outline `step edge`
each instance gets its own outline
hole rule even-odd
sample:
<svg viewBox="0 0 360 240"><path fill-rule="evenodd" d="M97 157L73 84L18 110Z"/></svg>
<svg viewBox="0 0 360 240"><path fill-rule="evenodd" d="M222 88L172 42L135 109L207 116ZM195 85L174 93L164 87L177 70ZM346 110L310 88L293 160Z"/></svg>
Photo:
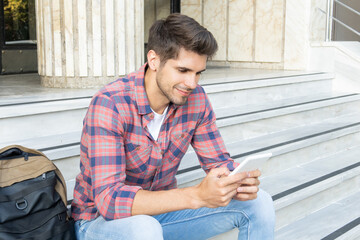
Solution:
<svg viewBox="0 0 360 240"><path fill-rule="evenodd" d="M313 82L322 81L331 81L334 79L330 78L325 78L317 77L319 78L303 79L299 79L295 81L290 81L295 79L291 79L293 78L275 79L270 80L267 82L260 82L256 80L235 82L228 83L224 83L208 85L201 85L204 89L207 94L211 94L218 93L227 92L231 91L244 90L256 88L263 88L272 86L291 85L301 83Z"/></svg>
<svg viewBox="0 0 360 240"><path fill-rule="evenodd" d="M334 186L340 184L345 181L356 177L360 175L360 164L359 166L325 179L311 185L303 188L291 193L280 197L274 200L274 204L275 210L279 210L289 206L295 204L300 201L315 195L320 192L330 189ZM312 182L311 180L306 183ZM272 196L273 198L276 196Z"/></svg>
<svg viewBox="0 0 360 240"><path fill-rule="evenodd" d="M217 125L219 128L229 126L255 121L263 120L275 117L290 115L296 113L304 112L323 108L328 107L344 104L350 104L360 100L360 94L359 96L347 99L337 99L325 100L322 102L310 103L304 103L293 105L284 106L276 108L269 108L261 110L233 115L231 115L217 119Z"/></svg>
<svg viewBox="0 0 360 240"><path fill-rule="evenodd" d="M303 221L308 218L308 222L312 222L311 221L316 215L313 214L317 214L320 212L327 212L331 211L334 207L335 203L337 206L341 205L345 205L341 203L348 201L346 200L352 200L353 198L357 198L357 196L360 192L359 191L354 193L353 193L335 202L333 202L323 208L320 209L302 218L300 218L295 221L280 228L275 231L275 237L280 231L284 232L288 229L295 227L299 224L299 221ZM334 231L329 234L325 235L328 236L335 232L339 229L357 219L356 217L353 217L352 220L344 222ZM332 239L332 240L336 238L330 238L326 240L328 240ZM330 214L323 214L327 216ZM360 225L356 225L359 226L360 226ZM323 239L325 238L320 238Z"/></svg>

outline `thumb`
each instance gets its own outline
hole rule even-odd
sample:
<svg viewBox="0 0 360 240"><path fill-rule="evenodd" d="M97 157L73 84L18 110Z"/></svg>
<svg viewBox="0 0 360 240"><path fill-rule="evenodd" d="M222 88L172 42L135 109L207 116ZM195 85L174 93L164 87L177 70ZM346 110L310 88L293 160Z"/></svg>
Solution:
<svg viewBox="0 0 360 240"><path fill-rule="evenodd" d="M229 169L226 167L218 167L220 168L215 168L211 169L208 175L211 176L217 177L228 176L230 173Z"/></svg>

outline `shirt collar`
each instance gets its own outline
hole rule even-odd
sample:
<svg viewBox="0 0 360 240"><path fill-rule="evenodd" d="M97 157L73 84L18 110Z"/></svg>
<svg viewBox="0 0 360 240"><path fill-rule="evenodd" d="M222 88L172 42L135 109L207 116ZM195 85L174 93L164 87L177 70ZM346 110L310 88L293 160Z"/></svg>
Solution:
<svg viewBox="0 0 360 240"><path fill-rule="evenodd" d="M144 115L152 113L152 112L147 95L145 90L144 81L145 73L148 67L148 63L145 63L135 74L135 90L136 100L138 108L138 112L140 115ZM169 106L169 110L172 109L176 110L175 109L180 106L170 103Z"/></svg>
<svg viewBox="0 0 360 240"><path fill-rule="evenodd" d="M135 74L135 92L138 109L139 114L143 115L148 114L152 112L150 106L148 98L145 89L144 82L145 72L148 66L146 62Z"/></svg>

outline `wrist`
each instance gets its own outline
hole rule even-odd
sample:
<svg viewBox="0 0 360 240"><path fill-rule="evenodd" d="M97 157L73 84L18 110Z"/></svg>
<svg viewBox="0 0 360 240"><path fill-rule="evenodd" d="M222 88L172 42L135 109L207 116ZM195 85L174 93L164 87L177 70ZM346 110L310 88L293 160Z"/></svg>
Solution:
<svg viewBox="0 0 360 240"><path fill-rule="evenodd" d="M197 209L206 206L204 201L202 200L199 188L197 184L196 186L194 186L187 188L189 198L189 205L191 209Z"/></svg>

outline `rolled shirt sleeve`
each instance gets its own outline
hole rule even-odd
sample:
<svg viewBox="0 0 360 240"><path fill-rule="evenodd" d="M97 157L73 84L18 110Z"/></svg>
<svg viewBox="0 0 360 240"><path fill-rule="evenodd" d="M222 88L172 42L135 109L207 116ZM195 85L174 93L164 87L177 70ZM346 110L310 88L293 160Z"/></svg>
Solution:
<svg viewBox="0 0 360 240"><path fill-rule="evenodd" d="M205 93L204 104L204 115L200 120L196 129L195 130L192 142L192 146L194 149L199 159L201 166L206 173L212 168L225 167L232 171L238 164L232 159L226 149L224 142L216 125L216 117L210 102L206 94Z"/></svg>

